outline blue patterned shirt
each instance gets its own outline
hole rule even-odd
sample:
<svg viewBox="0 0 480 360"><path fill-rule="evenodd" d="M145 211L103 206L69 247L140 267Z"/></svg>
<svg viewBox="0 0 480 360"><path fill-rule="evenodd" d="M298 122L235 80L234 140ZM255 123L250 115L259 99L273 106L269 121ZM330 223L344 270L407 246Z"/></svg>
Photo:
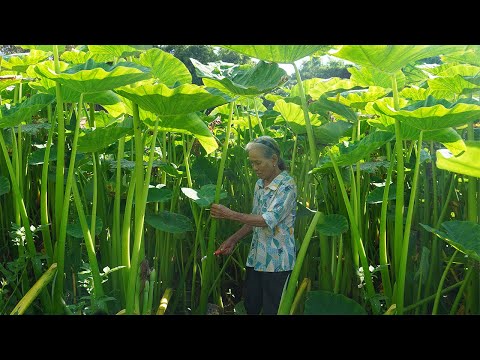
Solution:
<svg viewBox="0 0 480 360"><path fill-rule="evenodd" d="M297 188L293 178L284 170L277 176L273 180L268 186L264 187L264 179L259 179L255 185L252 214L261 215L268 226L264 227L253 227L253 235L249 253L246 264L247 267L253 267L256 271L275 272L292 270L296 259L296 252L294 234L294 227L296 211Z"/></svg>

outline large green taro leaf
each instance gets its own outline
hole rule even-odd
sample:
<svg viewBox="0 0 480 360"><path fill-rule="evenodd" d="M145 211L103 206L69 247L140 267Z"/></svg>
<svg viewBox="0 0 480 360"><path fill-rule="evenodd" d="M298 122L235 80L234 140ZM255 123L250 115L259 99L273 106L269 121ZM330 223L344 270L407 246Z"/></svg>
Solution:
<svg viewBox="0 0 480 360"><path fill-rule="evenodd" d="M162 117L172 115L177 115L186 114L211 108L227 103L226 99L219 95L213 95L208 91L201 87L193 84L184 84L175 88L171 89L164 84L152 84L147 82L143 82L136 86L126 86L115 89L115 92L136 103L144 109Z"/></svg>
<svg viewBox="0 0 480 360"><path fill-rule="evenodd" d="M480 45L468 45L461 51L441 56L442 61L447 62L457 62L480 66Z"/></svg>
<svg viewBox="0 0 480 360"><path fill-rule="evenodd" d="M11 86L21 82L22 81L22 77L21 76L11 75L0 75L0 92Z"/></svg>
<svg viewBox="0 0 480 360"><path fill-rule="evenodd" d="M84 237L79 217L71 223L67 225L67 234L75 238L83 239ZM95 228L95 233L96 235L100 234L103 228L103 222L101 218L97 216L96 215ZM90 215L86 215L86 219L89 230L91 226L91 224L92 216Z"/></svg>
<svg viewBox="0 0 480 360"><path fill-rule="evenodd" d="M302 109L299 105L292 103L287 103L282 99L277 101L276 101L275 105L272 110L278 111L285 120L296 134L301 134L306 133L306 126L304 114ZM312 127L317 127L321 125L320 115L316 114L310 114L310 120ZM279 123L281 121L275 121L275 123Z"/></svg>
<svg viewBox="0 0 480 360"><path fill-rule="evenodd" d="M216 88L230 95L256 96L272 90L285 82L288 78L286 72L275 63L267 63L263 61L259 61L256 65L252 67L244 65L241 66L223 63L211 63L205 65L196 60L191 58L192 63L195 67L197 76L201 77L205 86Z"/></svg>
<svg viewBox="0 0 480 360"><path fill-rule="evenodd" d="M452 99L458 95L475 93L480 90L480 67L476 66L462 64L460 65L453 65L438 73L437 73L435 77L427 80L428 85L432 95L436 98L445 98Z"/></svg>
<svg viewBox="0 0 480 360"><path fill-rule="evenodd" d="M437 160L436 164L438 168L461 174L472 176L480 178L480 141L469 141L465 141L466 149L462 154L456 156L446 149L437 150L436 155Z"/></svg>
<svg viewBox="0 0 480 360"><path fill-rule="evenodd" d="M45 45L41 44L43 45L19 45L20 47L24 49L35 50L40 50L46 52L53 52L53 46L55 45ZM58 51L60 53L64 52L66 47L64 46L66 45L57 45Z"/></svg>
<svg viewBox="0 0 480 360"><path fill-rule="evenodd" d="M391 141L394 137L393 133L382 131L376 131L369 134L359 141L348 145L348 147L343 144L339 144L337 153L335 154L332 147L332 154L338 166L342 166L351 165L360 161L366 158L374 151L383 146L386 142ZM333 167L333 163L331 161L329 155L320 159L317 167L311 170L312 174L328 168Z"/></svg>
<svg viewBox="0 0 480 360"><path fill-rule="evenodd" d="M336 214L329 214L324 216L316 225L316 230L321 234L325 236L338 236L346 232L349 228L348 222L344 215Z"/></svg>
<svg viewBox="0 0 480 360"><path fill-rule="evenodd" d="M180 85L186 83L192 83L192 76L190 72L183 62L171 54L168 53L157 48L153 48L141 54L139 58L134 60L135 63L150 68L153 76L157 81L166 85L172 88L175 84Z"/></svg>
<svg viewBox="0 0 480 360"><path fill-rule="evenodd" d="M374 86L381 87L387 89L392 89L392 81L391 77L387 74L383 72L377 70L373 68L363 67L359 69L353 66L346 69L351 73L350 80L357 84L361 86ZM406 78L402 71L397 71L396 75L397 87L399 89L403 88L406 82Z"/></svg>
<svg viewBox="0 0 480 360"><path fill-rule="evenodd" d="M28 53L14 54L2 56L3 60L1 64L2 69L7 69L19 72L25 72L30 65L34 65L46 59L50 54L44 51L40 50L32 50Z"/></svg>
<svg viewBox="0 0 480 360"><path fill-rule="evenodd" d="M116 58L118 58L136 55L140 53L140 49L136 46L130 45L88 45L88 49L89 51L97 61L106 61L105 59L113 60Z"/></svg>
<svg viewBox="0 0 480 360"><path fill-rule="evenodd" d="M166 232L171 233L182 233L193 230L192 222L189 218L183 215L166 211L162 211L157 214L145 215L145 222L150 225L156 229Z"/></svg>
<svg viewBox="0 0 480 360"><path fill-rule="evenodd" d="M469 256L478 261L480 261L480 224L475 223L468 221L447 221L442 223L442 227L446 230L444 231L438 230L424 224L421 224L426 230L433 233L461 252Z"/></svg>
<svg viewBox="0 0 480 360"><path fill-rule="evenodd" d="M317 127L313 128L316 140L322 144L326 145L329 144L337 144L341 138L347 136L351 135L351 129L353 125L345 121L340 121L333 122L328 122Z"/></svg>
<svg viewBox="0 0 480 360"><path fill-rule="evenodd" d="M353 90L346 91L339 94L341 95L338 97L338 102L348 107L352 107L358 109L364 109L367 104L383 97L386 96L388 91L385 88L376 86L371 86L367 89ZM327 99L333 102L337 99L336 97L331 97ZM355 112L349 109L355 116L353 119L355 120L356 118ZM352 120L350 117L349 120Z"/></svg>
<svg viewBox="0 0 480 360"><path fill-rule="evenodd" d="M450 103L444 100L440 100L420 101L408 106L404 107L397 111L387 103L384 99L376 100L372 105L372 110L379 115L385 115L399 120L400 122L421 130L434 130L444 128L460 126L476 120L480 117L480 105L477 105L478 102L468 99L463 99L454 103Z"/></svg>
<svg viewBox="0 0 480 360"><path fill-rule="evenodd" d="M86 63L74 66L58 74L47 65L42 63L35 66L35 71L40 75L56 81L63 85L70 87L79 92L84 93L96 92L110 90L152 77L151 76L149 69L134 63L125 62L121 62L115 65L111 66L105 63L96 63L90 58Z"/></svg>
<svg viewBox="0 0 480 360"><path fill-rule="evenodd" d="M108 127L98 128L84 132L78 139L78 153L95 152L103 149L107 147L111 144L115 142L122 137L128 134L133 134L133 129L127 127L117 126L110 126Z"/></svg>
<svg viewBox="0 0 480 360"><path fill-rule="evenodd" d="M349 121L356 124L357 119L357 115L353 109L347 105L345 105L340 102L330 100L323 96L321 98L314 102L309 105L308 109L314 113L322 114L324 117L329 118L329 112L337 114Z"/></svg>
<svg viewBox="0 0 480 360"><path fill-rule="evenodd" d="M326 79L316 78L309 79L302 81L304 92L306 96L310 96L313 100L317 100L325 93L338 89L343 89L348 90L358 88L356 89L362 88L353 81L349 79L343 79L336 77ZM300 96L300 92L298 83L291 88L289 97L293 97Z"/></svg>
<svg viewBox="0 0 480 360"><path fill-rule="evenodd" d="M323 52L325 53L332 48L332 46L326 45L220 45L223 47L254 58L266 61L278 63L292 63L307 56L311 55L314 53Z"/></svg>
<svg viewBox="0 0 480 360"><path fill-rule="evenodd" d="M423 141L433 141L441 143L456 156L466 150L465 144L459 133L453 128L443 128L440 129L423 132ZM376 118L368 120L369 124L383 130L395 133L395 119L383 115ZM421 129L416 128L408 125L404 123L400 123L400 132L403 140L418 140Z"/></svg>
<svg viewBox="0 0 480 360"><path fill-rule="evenodd" d="M363 307L358 303L342 294L336 294L332 292L321 290L316 290L314 291L308 291L306 297L304 311L304 315L367 315L367 313Z"/></svg>
<svg viewBox="0 0 480 360"><path fill-rule="evenodd" d="M182 187L181 189L184 194L189 198L196 202L199 206L203 207L207 207L211 205L215 200L216 186L215 184L207 184L202 186L198 191L190 188ZM223 199L227 197L227 193L224 191L220 191L220 199Z"/></svg>
<svg viewBox="0 0 480 360"><path fill-rule="evenodd" d="M15 126L23 122L29 123L32 116L37 114L37 112L53 102L55 98L54 96L47 94L35 94L23 102L14 106L7 104L0 107L0 128L4 128L11 127Z"/></svg>
<svg viewBox="0 0 480 360"><path fill-rule="evenodd" d="M445 55L457 51L462 50L463 46L453 45L344 45L338 50L331 50L330 55L346 60L350 61L356 64L374 69L391 74L395 73L410 63L418 61L426 58L441 55Z"/></svg>

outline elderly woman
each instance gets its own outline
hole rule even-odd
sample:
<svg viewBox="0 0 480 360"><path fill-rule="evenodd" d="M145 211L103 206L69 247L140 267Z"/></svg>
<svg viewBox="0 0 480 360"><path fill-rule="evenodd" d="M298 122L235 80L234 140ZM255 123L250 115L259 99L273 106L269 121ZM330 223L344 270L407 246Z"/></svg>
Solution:
<svg viewBox="0 0 480 360"><path fill-rule="evenodd" d="M286 170L285 164L280 155L280 148L274 139L268 136L261 136L248 143L245 148L252 167L258 177L254 191L253 208L251 214L239 213L219 204L211 204L211 216L215 218L236 220L244 224L241 228L222 243L215 253L227 255L232 253L237 243L248 234L253 231L252 241L246 264L246 272L244 294L244 303L247 314L266 314L270 315L277 314L280 301L284 286L293 268L296 257L296 251L294 233L297 191L295 182Z"/></svg>

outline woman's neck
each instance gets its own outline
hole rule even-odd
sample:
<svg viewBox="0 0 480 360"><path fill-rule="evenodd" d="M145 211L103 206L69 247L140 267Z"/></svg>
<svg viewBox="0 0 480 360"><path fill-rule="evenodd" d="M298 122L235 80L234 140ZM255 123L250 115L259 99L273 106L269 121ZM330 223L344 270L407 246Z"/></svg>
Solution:
<svg viewBox="0 0 480 360"><path fill-rule="evenodd" d="M277 167L276 169L269 178L265 179L264 180L264 186L268 186L275 178L277 176L283 171L281 170Z"/></svg>

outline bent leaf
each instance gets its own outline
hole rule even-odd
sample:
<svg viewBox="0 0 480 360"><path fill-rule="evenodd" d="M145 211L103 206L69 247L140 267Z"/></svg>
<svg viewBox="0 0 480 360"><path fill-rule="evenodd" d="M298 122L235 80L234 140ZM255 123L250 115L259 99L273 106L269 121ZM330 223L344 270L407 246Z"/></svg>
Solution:
<svg viewBox="0 0 480 360"><path fill-rule="evenodd" d="M442 227L447 231L438 230L424 224L420 224L428 231L433 233L461 252L469 256L478 261L480 261L480 224L475 223L468 221L447 221L442 223Z"/></svg>
<svg viewBox="0 0 480 360"><path fill-rule="evenodd" d="M97 63L90 58L85 64L80 64L72 67L58 74L43 63L36 65L35 70L40 75L58 82L63 85L70 87L79 92L86 93L110 90L129 84L146 79L151 77L149 69L133 63L125 62L121 62L115 65L111 66L105 63Z"/></svg>
<svg viewBox="0 0 480 360"><path fill-rule="evenodd" d="M14 127L23 122L27 123L31 121L31 117L37 114L39 110L45 108L46 106L54 101L55 97L51 95L45 94L35 94L23 102L14 106L4 105L0 107L0 128Z"/></svg>
<svg viewBox="0 0 480 360"><path fill-rule="evenodd" d="M437 160L436 164L439 169L441 169L457 173L476 177L480 179L480 141L469 141L465 141L466 149L463 153L458 156L454 156L449 150L445 149L437 150L436 155Z"/></svg>

